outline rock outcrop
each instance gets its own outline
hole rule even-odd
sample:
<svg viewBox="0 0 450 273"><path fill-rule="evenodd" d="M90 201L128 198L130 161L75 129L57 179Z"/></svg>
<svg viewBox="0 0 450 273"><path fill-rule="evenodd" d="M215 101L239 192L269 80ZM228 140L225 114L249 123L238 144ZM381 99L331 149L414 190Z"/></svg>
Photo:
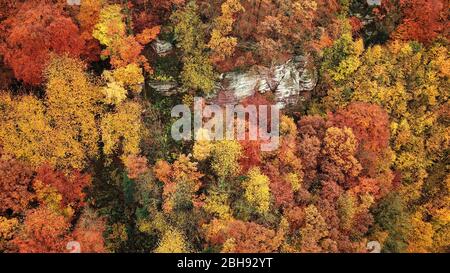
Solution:
<svg viewBox="0 0 450 273"><path fill-rule="evenodd" d="M307 57L298 56L283 64L270 68L259 66L255 66L245 72L231 72L225 73L220 76L220 80L216 88L215 93L231 93L235 99L237 101L252 95L256 92L264 93L270 91L274 93L278 104L282 107L302 99L302 93L313 90L317 82L317 73L315 69L309 65Z"/></svg>
<svg viewBox="0 0 450 273"><path fill-rule="evenodd" d="M271 67L258 66L254 66L246 71L234 71L221 74L217 82L214 90L207 98L209 102L220 101L223 103L237 103L241 100L252 95L256 92L264 93L269 91L274 93L277 103L282 107L297 102L304 99L303 94L313 90L317 83L317 72L313 65L310 65L308 57L296 56L283 64ZM179 85L176 81L153 81L148 82L148 86L165 95L171 95L178 91ZM173 50L173 45L168 42L157 40L152 44L153 49L159 56L163 56L169 53Z"/></svg>
<svg viewBox="0 0 450 273"><path fill-rule="evenodd" d="M151 46L156 53L156 54L160 56L164 56L172 52L173 48L173 45L169 42L161 40L157 38L156 40L151 43Z"/></svg>

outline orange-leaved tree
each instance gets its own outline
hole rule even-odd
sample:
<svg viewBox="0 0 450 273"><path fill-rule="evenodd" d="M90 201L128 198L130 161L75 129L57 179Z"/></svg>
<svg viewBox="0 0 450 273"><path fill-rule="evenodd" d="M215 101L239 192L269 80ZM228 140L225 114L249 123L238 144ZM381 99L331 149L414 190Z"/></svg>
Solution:
<svg viewBox="0 0 450 273"><path fill-rule="evenodd" d="M4 42L0 44L0 52L4 57L5 63L11 67L16 78L23 81L28 84L35 85L41 84L44 78L42 73L49 58L49 54L52 52L59 54L66 53L73 57L79 57L84 47L84 42L80 35L78 27L63 11L60 6L38 1L28 1L21 6L18 12L1 23L1 27L4 31L3 35Z"/></svg>

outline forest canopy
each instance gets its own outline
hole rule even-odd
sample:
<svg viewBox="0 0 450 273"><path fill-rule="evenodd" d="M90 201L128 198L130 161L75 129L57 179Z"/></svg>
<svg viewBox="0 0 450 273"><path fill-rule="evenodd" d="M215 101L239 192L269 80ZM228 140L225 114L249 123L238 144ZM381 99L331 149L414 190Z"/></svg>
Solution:
<svg viewBox="0 0 450 273"><path fill-rule="evenodd" d="M449 171L450 117L449 93L450 87L449 4L447 0L392 0L370 1L344 0L79 0L3 0L0 4L0 253L18 252L23 253L71 252L66 243L77 241L84 252L204 253L208 252L235 253L370 252L369 242L376 241L383 252L450 252L450 175ZM182 103L192 109L195 97L206 97L206 104L281 105L278 149L266 152L259 149L264 140L219 140L201 139L176 141L171 136L171 108Z"/></svg>

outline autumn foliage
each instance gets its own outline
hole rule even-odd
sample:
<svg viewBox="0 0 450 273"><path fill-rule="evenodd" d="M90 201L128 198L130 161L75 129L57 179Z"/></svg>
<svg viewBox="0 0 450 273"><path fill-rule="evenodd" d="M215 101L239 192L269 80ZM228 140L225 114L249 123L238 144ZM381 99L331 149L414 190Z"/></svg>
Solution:
<svg viewBox="0 0 450 273"><path fill-rule="evenodd" d="M4 213L8 210L10 210L15 213L20 213L26 210L30 201L33 197L32 193L29 189L31 184L33 172L31 168L22 162L15 160L10 160L0 159L0 166L1 180L0 184L1 190L0 189L1 200L0 211Z"/></svg>
<svg viewBox="0 0 450 273"><path fill-rule="evenodd" d="M403 0L398 2L400 2L400 6L403 12L403 16L402 21L393 35L396 38L404 40L416 40L427 44L440 35L448 38L450 34L448 29L450 25L448 19L449 13L448 2L441 0L426 1L422 0Z"/></svg>
<svg viewBox="0 0 450 273"><path fill-rule="evenodd" d="M12 242L18 247L18 252L33 253L63 252L68 238L67 235L70 224L62 215L59 215L46 207L41 207L41 208L27 212L23 227L23 228Z"/></svg>
<svg viewBox="0 0 450 273"><path fill-rule="evenodd" d="M80 35L78 27L70 17L66 16L60 7L49 4L42 4L38 1L26 1L19 9L16 14L3 21L1 27L3 30L2 38L4 41L0 47L0 51L4 58L5 63L9 65L12 69L16 78L23 81L28 84L37 85L42 83L44 78L43 71L51 53L63 54L66 53L73 57L79 57L83 50L84 42Z"/></svg>
<svg viewBox="0 0 450 273"><path fill-rule="evenodd" d="M381 253L409 253L450 252L450 177L448 168L450 109L448 101L450 84L449 4L443 0L384 0L378 5L372 1L329 0L220 0L143 0L129 1L107 0L0 0L0 253L57 253L78 251L88 253L367 253L374 242L379 244ZM221 124L218 114L226 112L230 104L257 109L257 121L249 115L233 115L229 124L242 126L245 139L213 137ZM275 149L268 151L261 148L269 142L260 130L252 140L251 128L261 124L262 107L277 104L281 109L264 117L278 132ZM180 103L189 125L203 124L204 128L182 128L191 138L176 140L172 133ZM203 97L201 109L214 109L212 116L199 118L194 113L196 97Z"/></svg>

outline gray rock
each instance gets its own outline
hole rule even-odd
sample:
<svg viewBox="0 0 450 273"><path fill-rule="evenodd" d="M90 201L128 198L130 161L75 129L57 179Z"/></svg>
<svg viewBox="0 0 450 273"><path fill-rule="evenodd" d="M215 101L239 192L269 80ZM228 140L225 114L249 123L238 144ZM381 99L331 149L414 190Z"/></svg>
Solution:
<svg viewBox="0 0 450 273"><path fill-rule="evenodd" d="M220 83L218 84L214 93L231 92L238 102L239 101L258 92L263 93L269 91L274 92L277 102L281 107L294 102L300 98L300 93L313 90L317 83L317 73L315 69L308 68L308 59L302 56L298 56L283 64L270 68L259 66L255 66L245 72L231 72L222 74L220 78Z"/></svg>
<svg viewBox="0 0 450 273"><path fill-rule="evenodd" d="M169 42L161 40L157 38L155 41L153 41L151 45L152 47L158 55L163 56L169 54L173 49L173 45Z"/></svg>
<svg viewBox="0 0 450 273"><path fill-rule="evenodd" d="M167 96L171 95L175 93L177 88L178 88L178 83L175 81L149 81L148 84L149 86L162 94Z"/></svg>
<svg viewBox="0 0 450 273"><path fill-rule="evenodd" d="M67 0L67 4L70 5L77 5L77 6L81 5L81 0Z"/></svg>
<svg viewBox="0 0 450 273"><path fill-rule="evenodd" d="M269 91L274 93L276 98L277 104L281 107L294 103L303 98L302 93L310 91L314 89L317 83L317 73L316 69L308 64L308 57L298 56L283 64L269 68L262 66L253 66L248 71L242 72L229 72L221 74L215 85L214 91L205 98L211 103L236 103L247 97L251 96L256 92L264 93ZM152 88L164 95L169 96L177 92L179 88L177 81L151 81L147 84Z"/></svg>
<svg viewBox="0 0 450 273"><path fill-rule="evenodd" d="M378 6L381 5L381 1L383 0L367 0L367 4L370 6L374 6L374 5Z"/></svg>

